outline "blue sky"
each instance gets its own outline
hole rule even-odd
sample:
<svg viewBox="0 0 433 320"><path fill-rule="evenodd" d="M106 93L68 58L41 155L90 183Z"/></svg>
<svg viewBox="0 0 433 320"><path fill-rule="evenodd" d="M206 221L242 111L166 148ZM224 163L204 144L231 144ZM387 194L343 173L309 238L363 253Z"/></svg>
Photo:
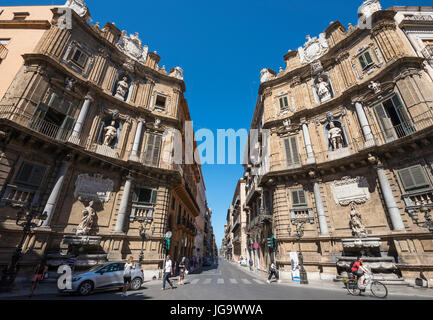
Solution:
<svg viewBox="0 0 433 320"><path fill-rule="evenodd" d="M305 41L306 35L316 36L325 30L331 21L339 20L344 26L357 23L357 10L362 0L303 1L287 0L221 0L217 1L201 0L164 0L152 1L132 0L116 1L86 0L94 22L100 22L102 26L107 22L115 22L119 29L132 33L138 32L144 44L148 45L150 51L157 51L161 58L160 66L165 65L167 70L179 65L183 68L187 90L186 95L195 129L206 128L213 130L215 135L217 129L232 129L249 128L257 97L260 70L265 67L278 71L279 67L284 67L283 55L289 50L299 48ZM213 224L218 247L223 237L227 209L231 202L237 181L243 174L242 165L203 165L209 207L213 208ZM41 5L62 4L66 1L23 0L14 1L1 0L1 5ZM384 9L394 5L432 5L431 1L421 0L381 0Z"/></svg>

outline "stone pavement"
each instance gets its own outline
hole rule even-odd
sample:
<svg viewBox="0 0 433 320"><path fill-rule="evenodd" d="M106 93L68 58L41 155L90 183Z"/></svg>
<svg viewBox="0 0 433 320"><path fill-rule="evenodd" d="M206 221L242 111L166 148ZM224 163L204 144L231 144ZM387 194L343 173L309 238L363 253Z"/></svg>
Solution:
<svg viewBox="0 0 433 320"><path fill-rule="evenodd" d="M427 288L415 287L396 285L387 285L388 291L391 294L407 296L417 296L429 298L433 298L433 288ZM309 280L309 285L303 285L296 283L291 280L281 280L280 285L290 286L294 287L305 286L309 288L325 289L332 290L341 290L345 286L340 282L328 280ZM230 261L230 263L236 266L241 270L263 281L267 280L268 273L263 271L257 270L251 271L248 266L242 266L238 263Z"/></svg>

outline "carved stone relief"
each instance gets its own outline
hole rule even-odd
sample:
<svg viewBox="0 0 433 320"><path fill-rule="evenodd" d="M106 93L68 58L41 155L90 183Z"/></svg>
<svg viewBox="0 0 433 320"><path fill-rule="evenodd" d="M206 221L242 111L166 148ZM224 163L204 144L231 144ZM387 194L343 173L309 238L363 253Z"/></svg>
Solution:
<svg viewBox="0 0 433 320"><path fill-rule="evenodd" d="M342 178L344 179L334 181L331 186L332 193L335 201L337 205L347 206L353 203L360 204L366 203L371 197L369 190L368 182L366 178L359 176L355 178L347 177Z"/></svg>
<svg viewBox="0 0 433 320"><path fill-rule="evenodd" d="M80 174L77 178L75 185L74 197L78 199L79 198L83 200L98 200L102 202L109 202L111 193L113 191L114 183L111 179L104 179L102 175L98 174L91 175L87 174Z"/></svg>

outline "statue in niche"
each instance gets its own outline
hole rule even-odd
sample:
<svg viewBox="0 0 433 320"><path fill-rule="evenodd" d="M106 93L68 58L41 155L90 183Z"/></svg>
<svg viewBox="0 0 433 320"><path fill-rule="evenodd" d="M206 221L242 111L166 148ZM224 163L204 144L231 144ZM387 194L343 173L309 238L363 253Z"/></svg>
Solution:
<svg viewBox="0 0 433 320"><path fill-rule="evenodd" d="M325 81L324 77L320 76L319 75L317 84L315 86L317 94L319 97L320 102L324 102L332 98L331 93L330 86L328 82L329 81Z"/></svg>
<svg viewBox="0 0 433 320"><path fill-rule="evenodd" d="M129 79L125 76L118 82L117 86L116 93L115 97L122 100L125 100L128 92L129 90L129 85L127 81Z"/></svg>
<svg viewBox="0 0 433 320"><path fill-rule="evenodd" d="M112 121L110 125L105 127L104 128L105 133L104 142L103 144L107 146L110 146L117 135L117 129L115 126L115 121Z"/></svg>
<svg viewBox="0 0 433 320"><path fill-rule="evenodd" d="M351 203L351 208L350 219L351 217L350 223L350 227L352 230L352 234L357 237L359 238L363 238L367 237L367 233L365 227L362 222L361 218L361 214L359 212L356 208L356 205L353 203Z"/></svg>
<svg viewBox="0 0 433 320"><path fill-rule="evenodd" d="M67 77L65 80L65 89L69 91L73 91L76 81L75 79Z"/></svg>
<svg viewBox="0 0 433 320"><path fill-rule="evenodd" d="M83 210L83 217L80 223L77 228L76 235L79 236L85 236L89 235L94 226L96 222L97 216L96 210L94 208L94 201L90 201L89 205Z"/></svg>
<svg viewBox="0 0 433 320"><path fill-rule="evenodd" d="M330 130L328 131L329 135L329 141L334 151L335 150L343 148L343 133L341 128L335 126L334 122L330 122Z"/></svg>

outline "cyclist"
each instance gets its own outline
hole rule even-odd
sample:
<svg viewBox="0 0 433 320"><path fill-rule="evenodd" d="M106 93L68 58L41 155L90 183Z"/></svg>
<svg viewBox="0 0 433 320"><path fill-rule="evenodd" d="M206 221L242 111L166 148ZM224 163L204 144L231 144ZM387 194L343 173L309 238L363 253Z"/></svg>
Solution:
<svg viewBox="0 0 433 320"><path fill-rule="evenodd" d="M351 271L354 275L358 276L359 282L363 287L365 284L365 273L368 273L368 271L363 264L363 260L362 257L358 257L357 261L355 261L352 267Z"/></svg>

